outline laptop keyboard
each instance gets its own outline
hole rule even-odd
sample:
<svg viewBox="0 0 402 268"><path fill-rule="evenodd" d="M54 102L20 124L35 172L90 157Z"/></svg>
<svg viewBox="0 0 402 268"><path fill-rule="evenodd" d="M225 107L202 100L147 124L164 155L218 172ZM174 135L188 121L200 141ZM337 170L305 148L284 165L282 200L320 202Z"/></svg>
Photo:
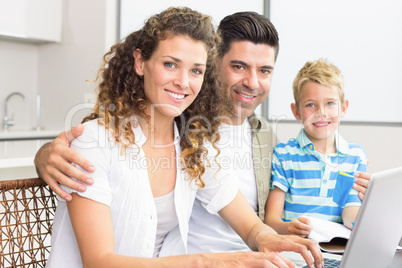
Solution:
<svg viewBox="0 0 402 268"><path fill-rule="evenodd" d="M335 268L340 266L341 261L339 260L334 259L324 258L324 268ZM308 268L307 264L306 266L302 267L304 268Z"/></svg>

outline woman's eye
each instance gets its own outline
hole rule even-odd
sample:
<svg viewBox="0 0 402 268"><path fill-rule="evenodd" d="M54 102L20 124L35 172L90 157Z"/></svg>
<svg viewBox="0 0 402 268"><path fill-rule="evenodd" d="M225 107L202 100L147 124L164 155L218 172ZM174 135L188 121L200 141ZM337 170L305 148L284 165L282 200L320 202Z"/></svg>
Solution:
<svg viewBox="0 0 402 268"><path fill-rule="evenodd" d="M169 68L174 68L175 66L175 64L171 62L165 62L164 65Z"/></svg>
<svg viewBox="0 0 402 268"><path fill-rule="evenodd" d="M199 75L203 73L202 70L198 69L193 69L192 72L193 73L197 75Z"/></svg>

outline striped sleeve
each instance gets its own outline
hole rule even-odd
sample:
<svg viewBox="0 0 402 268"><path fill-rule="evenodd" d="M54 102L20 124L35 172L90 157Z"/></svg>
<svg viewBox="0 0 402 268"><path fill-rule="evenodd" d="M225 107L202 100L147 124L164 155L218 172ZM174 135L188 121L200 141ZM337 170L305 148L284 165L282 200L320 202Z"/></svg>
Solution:
<svg viewBox="0 0 402 268"><path fill-rule="evenodd" d="M272 159L272 168L271 175L272 173L271 180L271 187L269 188L274 189L272 188L277 187L286 193L287 191L288 193L289 186L284 169L280 160L281 158L279 152L277 151L277 147L275 147ZM278 144L278 146L284 145L282 144Z"/></svg>

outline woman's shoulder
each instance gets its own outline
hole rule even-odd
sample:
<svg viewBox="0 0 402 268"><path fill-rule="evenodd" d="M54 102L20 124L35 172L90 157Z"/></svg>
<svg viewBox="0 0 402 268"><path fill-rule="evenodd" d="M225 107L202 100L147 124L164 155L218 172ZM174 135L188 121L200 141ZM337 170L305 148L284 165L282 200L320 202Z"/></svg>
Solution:
<svg viewBox="0 0 402 268"><path fill-rule="evenodd" d="M84 131L90 130L94 130L98 128L98 127L102 127L104 130L104 126L99 125L99 119L94 119L87 121L83 123L84 127Z"/></svg>
<svg viewBox="0 0 402 268"><path fill-rule="evenodd" d="M98 119L94 119L83 123L84 129L83 133L75 139L74 139L72 143L89 143L93 142L100 143L105 143L109 138L109 133L104 126L100 125L98 121Z"/></svg>

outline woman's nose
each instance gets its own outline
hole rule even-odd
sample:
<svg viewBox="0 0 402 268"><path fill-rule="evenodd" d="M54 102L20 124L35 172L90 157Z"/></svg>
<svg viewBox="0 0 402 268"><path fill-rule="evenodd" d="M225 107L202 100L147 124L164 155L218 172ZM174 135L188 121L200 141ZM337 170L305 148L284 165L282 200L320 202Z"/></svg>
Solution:
<svg viewBox="0 0 402 268"><path fill-rule="evenodd" d="M189 87L189 80L187 72L186 72L182 71L184 72L180 72L174 81L174 84L181 89L184 89Z"/></svg>

